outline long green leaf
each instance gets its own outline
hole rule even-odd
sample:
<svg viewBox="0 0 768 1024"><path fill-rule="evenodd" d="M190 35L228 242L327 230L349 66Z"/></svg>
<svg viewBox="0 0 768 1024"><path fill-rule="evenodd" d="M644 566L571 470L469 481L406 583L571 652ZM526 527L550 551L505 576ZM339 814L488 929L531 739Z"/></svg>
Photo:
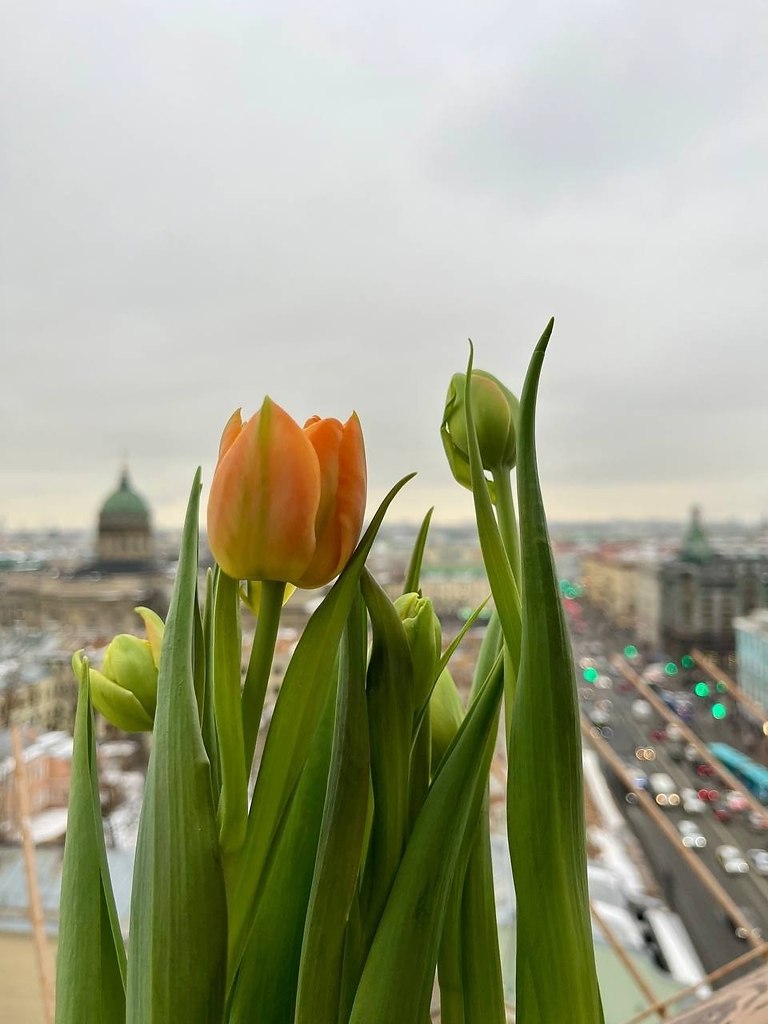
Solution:
<svg viewBox="0 0 768 1024"><path fill-rule="evenodd" d="M499 947L491 851L488 790L486 790L476 833L473 840L463 884L461 914L462 989L466 1024L506 1024L505 1001Z"/></svg>
<svg viewBox="0 0 768 1024"><path fill-rule="evenodd" d="M79 694L75 725L67 829L63 863L57 960L56 1024L80 1024L85 1021L95 1024L125 1024L125 952L108 869L101 814L88 666L84 659L75 659L75 667L79 680Z"/></svg>
<svg viewBox="0 0 768 1024"><path fill-rule="evenodd" d="M301 774L287 802L265 865L249 937L230 993L227 1024L283 1024L293 1021L302 942L319 840L331 756L335 706L334 691L332 687L309 744L309 751Z"/></svg>
<svg viewBox="0 0 768 1024"><path fill-rule="evenodd" d="M213 610L216 579L219 572L218 566L215 571L209 567L206 574L206 584L203 620L203 631L205 654L205 668L206 672L201 727L202 736L211 767L211 775L214 803L218 805L221 789L221 779L220 758L216 728L212 679L213 649Z"/></svg>
<svg viewBox="0 0 768 1024"><path fill-rule="evenodd" d="M420 592L420 575L427 538L434 508L430 508L422 521L411 556L403 588L403 594Z"/></svg>
<svg viewBox="0 0 768 1024"><path fill-rule="evenodd" d="M557 583L538 478L534 431L536 396L542 362L552 328L551 320L534 352L525 381L520 408L517 478L521 533L522 580L524 596L521 657L510 734L508 802L509 839L517 899L517 948L519 952L517 975L517 1019L523 1024L548 1024L568 1020L591 1024L604 1021L595 969L588 903L581 745L574 669L568 632Z"/></svg>
<svg viewBox="0 0 768 1024"><path fill-rule="evenodd" d="M230 983L237 968L251 928L263 870L277 825L306 760L308 743L333 683L332 667L337 656L342 632L356 593L361 571L388 507L413 473L397 483L386 496L345 569L332 589L309 620L290 662L281 686L267 738L249 814L245 842L241 851L240 866L231 906L229 972Z"/></svg>
<svg viewBox="0 0 768 1024"><path fill-rule="evenodd" d="M457 867L467 828L476 826L493 749L489 740L495 736L503 684L500 657L483 691L470 709L440 766L409 841L361 977L349 1024L396 1024L426 1020L448 896Z"/></svg>
<svg viewBox="0 0 768 1024"><path fill-rule="evenodd" d="M194 686L193 659L194 604L196 589L200 471L194 479L186 516L177 575L163 642L154 733L136 852L131 909L131 941L127 977L127 1024L166 1024L170 1021L182 1021L186 1024L217 1024L223 1018L226 959L226 902L209 763L203 743Z"/></svg>
<svg viewBox="0 0 768 1024"><path fill-rule="evenodd" d="M367 690L373 813L361 894L364 948L366 952L381 915L404 850L408 824L409 770L413 714L413 672L411 656L402 622L392 603L373 577L365 571L362 578L362 592L371 618L372 641Z"/></svg>
<svg viewBox="0 0 768 1024"><path fill-rule="evenodd" d="M217 740L220 764L221 788L217 811L219 823L221 851L226 855L236 853L242 845L245 835L247 808L247 779L244 749L241 704L241 640L239 583L220 570L214 592L212 680Z"/></svg>
<svg viewBox="0 0 768 1024"><path fill-rule="evenodd" d="M347 920L355 894L360 869L369 795L369 770L370 764L365 686L367 649L367 620L362 599L353 604L346 631L339 682L331 766L324 806L322 827L310 897L301 954L295 1024L338 1024Z"/></svg>

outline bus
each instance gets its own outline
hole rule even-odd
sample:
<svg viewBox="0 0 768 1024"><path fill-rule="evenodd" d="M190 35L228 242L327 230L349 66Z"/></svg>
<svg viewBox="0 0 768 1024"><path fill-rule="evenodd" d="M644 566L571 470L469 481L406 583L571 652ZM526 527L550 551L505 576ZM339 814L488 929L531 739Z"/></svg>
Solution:
<svg viewBox="0 0 768 1024"><path fill-rule="evenodd" d="M707 746L713 756L732 772L753 795L764 804L768 804L768 768L761 764L755 762L744 753L724 743L712 743Z"/></svg>

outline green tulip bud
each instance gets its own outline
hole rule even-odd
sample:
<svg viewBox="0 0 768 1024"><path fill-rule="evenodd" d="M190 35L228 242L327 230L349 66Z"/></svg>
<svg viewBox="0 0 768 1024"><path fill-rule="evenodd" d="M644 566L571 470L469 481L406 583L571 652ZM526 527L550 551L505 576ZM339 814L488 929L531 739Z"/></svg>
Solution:
<svg viewBox="0 0 768 1024"><path fill-rule="evenodd" d="M430 702L431 742L431 762L434 769L440 762L458 730L465 714L461 698L448 669L444 669L435 686Z"/></svg>
<svg viewBox="0 0 768 1024"><path fill-rule="evenodd" d="M441 627L430 599L422 597L417 593L410 593L398 597L394 602L394 606L402 622L410 650L414 675L414 703L417 710L426 702L434 682L442 647Z"/></svg>
<svg viewBox="0 0 768 1024"><path fill-rule="evenodd" d="M481 370L472 370L471 393L472 408L482 463L485 470L493 472L513 469L516 461L516 438L519 401L497 378ZM465 402L466 373L453 374L448 390L441 428L441 437L451 470L456 480L469 489L471 485Z"/></svg>
<svg viewBox="0 0 768 1024"><path fill-rule="evenodd" d="M149 609L137 608L137 613L144 619L148 638L144 640L129 634L120 634L111 641L105 652L101 671L90 667L91 698L94 706L108 721L127 732L151 731L156 707L158 670L164 627L161 619ZM82 652L73 655L72 665L76 676L81 679L84 672Z"/></svg>

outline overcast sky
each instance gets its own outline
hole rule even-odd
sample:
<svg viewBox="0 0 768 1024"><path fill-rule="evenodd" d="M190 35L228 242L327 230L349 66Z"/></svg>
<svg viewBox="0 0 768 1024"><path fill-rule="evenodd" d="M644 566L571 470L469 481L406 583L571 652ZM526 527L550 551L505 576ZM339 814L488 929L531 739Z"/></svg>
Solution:
<svg viewBox="0 0 768 1024"><path fill-rule="evenodd" d="M544 498L551 518L682 517L699 501L707 518L768 514L768 8L763 0L516 3L505 0L340 1L319 12L315 0L6 0L0 12L0 520L5 526L90 525L127 455L135 482L162 525L179 525L196 464L210 481L221 428L235 407L250 415L267 392L296 417L359 413L367 438L372 506L401 474L419 471L392 511L395 517L417 518L433 502L442 521L470 516L471 502L447 473L438 433L447 381L466 364L468 336L476 345L477 363L519 390L530 351L550 315L557 318L539 393L538 440Z"/></svg>

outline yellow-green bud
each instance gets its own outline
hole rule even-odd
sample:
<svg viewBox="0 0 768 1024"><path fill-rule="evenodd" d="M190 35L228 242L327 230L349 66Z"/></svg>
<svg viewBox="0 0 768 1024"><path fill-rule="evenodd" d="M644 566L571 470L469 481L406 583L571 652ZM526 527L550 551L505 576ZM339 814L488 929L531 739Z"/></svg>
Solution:
<svg viewBox="0 0 768 1024"><path fill-rule="evenodd" d="M431 740L432 748L431 762L433 769L438 765L458 730L464 717L464 708L456 686L448 670L444 669L437 682L430 701Z"/></svg>
<svg viewBox="0 0 768 1024"><path fill-rule="evenodd" d="M481 370L473 370L470 384L472 409L483 468L489 471L512 470L516 461L516 438L519 401L497 378ZM471 487L465 401L466 373L457 373L452 376L447 395L441 428L441 436L452 473L458 482L467 488Z"/></svg>
<svg viewBox="0 0 768 1024"><path fill-rule="evenodd" d="M434 682L442 647L441 627L430 599L422 597L417 593L409 593L395 599L394 605L402 622L410 650L414 675L414 704L417 709L421 707L427 699Z"/></svg>
<svg viewBox="0 0 768 1024"><path fill-rule="evenodd" d="M148 639L144 640L129 634L120 634L111 641L105 652L101 671L89 668L92 704L108 721L127 732L148 731L152 729L156 705L158 670L164 627L161 619L147 608L136 608L137 613L144 619ZM73 668L77 677L81 679L84 670L81 652L73 656Z"/></svg>

